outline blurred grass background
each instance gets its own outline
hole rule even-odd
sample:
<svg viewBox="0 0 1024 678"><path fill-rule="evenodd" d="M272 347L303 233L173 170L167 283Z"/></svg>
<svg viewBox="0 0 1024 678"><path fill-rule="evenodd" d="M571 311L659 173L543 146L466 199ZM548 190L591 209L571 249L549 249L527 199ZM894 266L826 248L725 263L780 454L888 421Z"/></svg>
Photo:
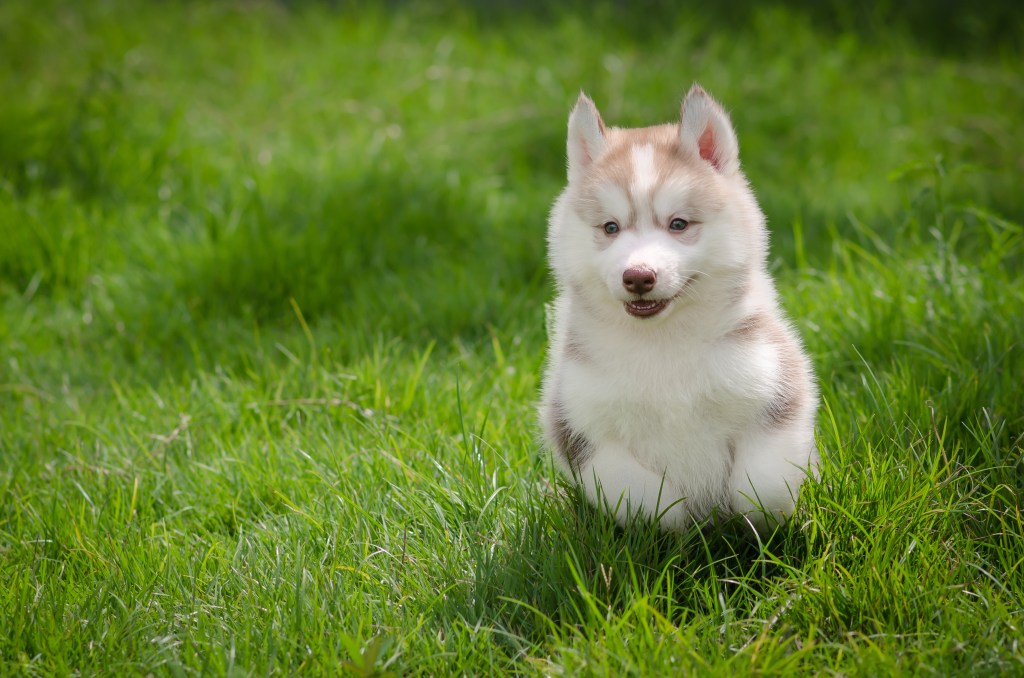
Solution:
<svg viewBox="0 0 1024 678"><path fill-rule="evenodd" d="M1020 670L1022 436L1024 432L1022 243L1024 147L1024 18L1016 3L566 3L465 3L160 2L0 2L0 580L15 582L2 600L1 673L137 672L327 672L347 660L349 672L489 672L756 671ZM819 440L830 461L793 529L771 548L701 543L701 533L667 539L639 526L626 536L558 491L536 445L532 411L544 346L543 305L552 292L544 258L545 214L563 184L565 120L580 88L591 94L609 124L643 125L672 120L691 81L699 81L727 106L739 134L742 163L769 218L781 294L814 356L824 391Z"/></svg>
<svg viewBox="0 0 1024 678"><path fill-rule="evenodd" d="M195 329L230 318L259 322L292 318L291 297L310 320L329 314L357 335L459 335L477 332L544 291L542 231L545 212L563 177L564 117L578 89L586 89L613 123L632 125L671 120L690 81L699 80L730 107L741 136L744 165L772 223L777 254L793 254L792 223L801 223L806 255L827 252L831 226L844 234L853 223L896 218L910 207L940 211L943 201L971 202L1018 221L1024 212L1018 178L1024 159L1016 116L1023 108L1016 46L1021 17L1011 6L937 10L918 4L847 8L841 3L726 3L713 10L682 5L614 5L569 9L404 4L364 7L297 3L189 3L132 7L107 3L5 3L2 144L4 239L0 253L0 279L6 291L87 301L102 336L119 327L176 354Z"/></svg>

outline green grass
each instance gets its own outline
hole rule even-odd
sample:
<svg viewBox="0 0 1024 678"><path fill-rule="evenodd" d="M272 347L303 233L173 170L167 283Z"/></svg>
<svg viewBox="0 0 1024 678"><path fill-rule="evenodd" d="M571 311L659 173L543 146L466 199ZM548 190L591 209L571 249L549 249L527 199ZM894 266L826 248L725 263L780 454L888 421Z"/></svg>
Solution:
<svg viewBox="0 0 1024 678"><path fill-rule="evenodd" d="M496 674L1024 674L1024 461L1024 192L1022 25L1019 11L828 8L737 3L726 10L603 7L556 12L406 5L371 11L319 4L58 2L0 2L0 583L0 675ZM564 179L564 120L579 88L587 89L612 124L669 121L693 79L725 101L739 130L743 163L770 220L779 289L813 356L823 391L817 438L825 459L820 482L807 485L794 521L762 542L747 540L736 525L665 536L643 523L619 530L559 478L538 446L534 409L545 344L543 306L552 294L543 256L546 212Z"/></svg>

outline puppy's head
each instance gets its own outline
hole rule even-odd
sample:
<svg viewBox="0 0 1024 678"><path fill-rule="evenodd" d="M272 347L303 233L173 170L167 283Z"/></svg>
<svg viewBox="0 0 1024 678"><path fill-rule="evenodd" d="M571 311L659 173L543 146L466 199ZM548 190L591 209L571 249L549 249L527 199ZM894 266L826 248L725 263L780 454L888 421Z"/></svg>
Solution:
<svg viewBox="0 0 1024 678"><path fill-rule="evenodd" d="M569 118L568 149L568 185L553 210L548 236L552 265L560 284L591 306L646 322L671 316L674 310L710 297L705 292L743 284L747 271L763 260L766 242L763 219L739 166L737 139L727 114L701 87L695 85L684 100L679 123L638 129L606 128L593 102L582 93Z"/></svg>

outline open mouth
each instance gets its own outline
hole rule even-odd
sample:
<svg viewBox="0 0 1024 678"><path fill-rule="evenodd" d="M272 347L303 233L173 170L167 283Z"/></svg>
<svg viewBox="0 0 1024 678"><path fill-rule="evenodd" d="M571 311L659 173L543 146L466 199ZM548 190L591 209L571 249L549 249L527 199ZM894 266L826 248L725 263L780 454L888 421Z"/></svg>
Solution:
<svg viewBox="0 0 1024 678"><path fill-rule="evenodd" d="M654 300L641 298L636 300L626 302L624 304L626 312L635 317L645 318L655 316L666 308L672 299Z"/></svg>
<svg viewBox="0 0 1024 678"><path fill-rule="evenodd" d="M641 298L624 302L624 306L627 313L635 317L642 318L647 318L655 316L662 312L674 301L681 296L700 274L699 273L691 276L684 282L680 290L672 297L665 299L649 299Z"/></svg>

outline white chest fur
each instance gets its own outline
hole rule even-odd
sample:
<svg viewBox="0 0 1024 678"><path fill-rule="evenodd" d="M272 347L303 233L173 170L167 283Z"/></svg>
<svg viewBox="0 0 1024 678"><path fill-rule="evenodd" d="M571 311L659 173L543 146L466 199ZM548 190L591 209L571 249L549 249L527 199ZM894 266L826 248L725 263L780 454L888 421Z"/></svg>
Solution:
<svg viewBox="0 0 1024 678"><path fill-rule="evenodd" d="M632 498L635 502L638 482L628 483L629 465L622 460L637 464L640 477L654 476L666 486L658 488L662 497L685 498L689 513L702 515L715 506L728 504L728 483L733 464L732 442L756 423L758 413L770 396L776 368L770 345L743 346L697 332L678 331L669 334L604 331L585 331L582 319L568 330L573 346L556 368L560 411L568 427L594 446L589 456L575 471L583 475L596 473L606 492L624 482L633 486ZM613 464L602 462L614 456Z"/></svg>

